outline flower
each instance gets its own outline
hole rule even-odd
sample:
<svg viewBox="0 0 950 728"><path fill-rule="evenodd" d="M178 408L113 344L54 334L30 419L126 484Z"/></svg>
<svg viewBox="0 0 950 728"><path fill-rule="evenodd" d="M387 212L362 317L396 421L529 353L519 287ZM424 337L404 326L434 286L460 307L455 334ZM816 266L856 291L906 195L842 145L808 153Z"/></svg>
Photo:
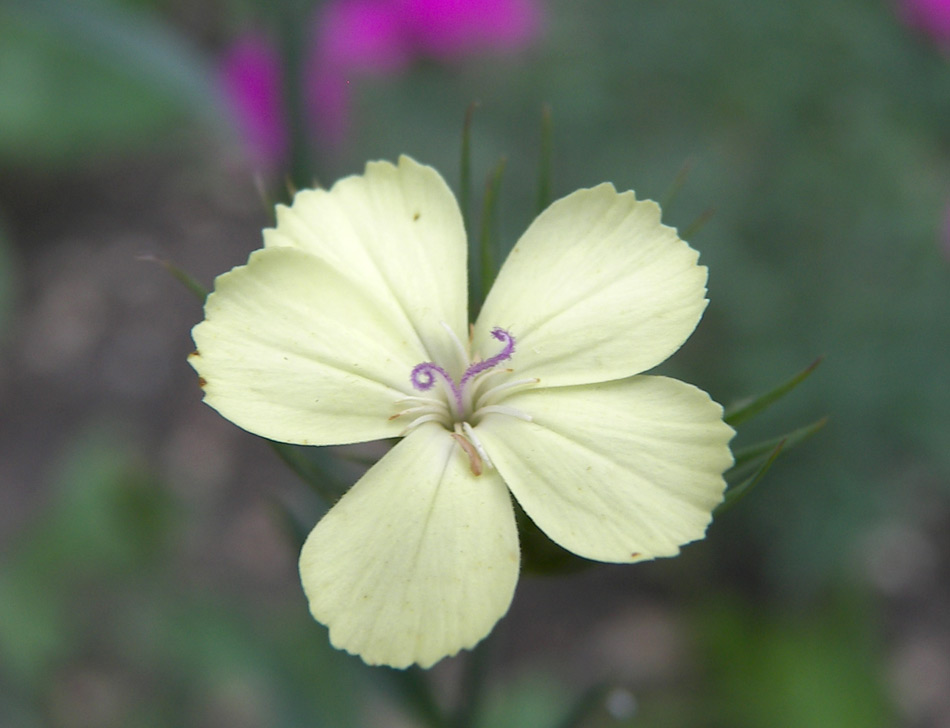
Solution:
<svg viewBox="0 0 950 728"><path fill-rule="evenodd" d="M934 43L945 50L950 51L950 0L898 0L898 11L905 23L919 30L931 38Z"/></svg>
<svg viewBox="0 0 950 728"><path fill-rule="evenodd" d="M280 161L286 153L289 141L280 91L280 59L276 51L263 36L248 33L230 47L221 62L220 77L225 96L233 107L236 124L252 162L257 166L269 169Z"/></svg>
<svg viewBox="0 0 950 728"><path fill-rule="evenodd" d="M429 58L448 63L478 52L511 51L525 47L535 39L541 29L541 5L537 0L330 0L315 14L313 38L303 69L307 110L315 131L328 147L342 143L346 133L351 82L373 75L390 75L402 72L418 59ZM270 172L285 161L289 141L281 98L282 76L278 51L260 33L246 33L224 52L220 65L223 90L235 115L236 123L253 163Z"/></svg>
<svg viewBox="0 0 950 728"><path fill-rule="evenodd" d="M299 573L315 619L329 626L331 642L373 664L427 666L479 642L508 610L519 577L519 545L511 494L549 538L581 557L608 562L634 562L677 554L681 545L702 537L725 487L722 473L733 463L721 407L699 389L671 378L642 374L677 350L695 328L705 307L706 269L697 264L698 254L660 222L659 207L606 184L578 191L552 204L533 222L510 253L472 328L468 327L465 231L457 203L437 171L403 156L397 165L378 161L326 190L299 191L291 207L278 206L276 228L264 232L264 248L251 254L248 263L219 277L193 335L198 350L190 356L208 404L240 427L273 440L304 445L326 445L401 438L318 522L302 548Z"/></svg>

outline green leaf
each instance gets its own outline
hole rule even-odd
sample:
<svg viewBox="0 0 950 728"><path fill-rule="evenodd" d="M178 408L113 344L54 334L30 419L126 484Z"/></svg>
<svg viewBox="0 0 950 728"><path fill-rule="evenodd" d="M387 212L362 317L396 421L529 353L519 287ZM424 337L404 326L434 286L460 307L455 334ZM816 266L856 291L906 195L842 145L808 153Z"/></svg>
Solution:
<svg viewBox="0 0 950 728"><path fill-rule="evenodd" d="M810 365L774 389L756 398L742 401L726 409L724 420L733 427L754 417L769 407L794 389L812 374L824 358L820 357Z"/></svg>
<svg viewBox="0 0 950 728"><path fill-rule="evenodd" d="M768 610L761 604L744 603L734 598L705 599L696 613L694 632L697 637L697 651L706 684L696 692L705 700L698 715L686 725L703 725L784 728L856 726L863 728L882 728L899 725L885 684L879 620L875 619L876 609L866 593L838 583L829 596L807 602L807 608Z"/></svg>
<svg viewBox="0 0 950 728"><path fill-rule="evenodd" d="M150 13L129 11L111 4L57 0L9 0L0 11L0 87L3 91L0 107L0 155L19 164L51 163L68 165L102 152L116 152L135 144L152 144L160 136L155 133L186 116L206 121L218 132L231 133L211 63L182 37Z"/></svg>
<svg viewBox="0 0 950 728"><path fill-rule="evenodd" d="M160 265L177 280L183 284L199 301L204 302L209 294L209 290L188 273L176 264L169 260L165 259L161 259L151 255L139 256L139 260L146 262L156 263Z"/></svg>
<svg viewBox="0 0 950 728"><path fill-rule="evenodd" d="M86 2L78 3L67 0L13 0L11 7L25 17L33 19L65 42L96 57L130 77L140 80L186 104L201 117L218 124L225 118L212 65L187 39L157 17L147 12L134 12L113 5Z"/></svg>
<svg viewBox="0 0 950 728"><path fill-rule="evenodd" d="M328 507L337 501L345 491L347 486L333 473L334 469L328 461L334 456L327 453L323 448L298 446L266 440L278 457L320 497L324 503Z"/></svg>
<svg viewBox="0 0 950 728"><path fill-rule="evenodd" d="M735 461L733 466L726 474L727 481L732 475L740 473L751 465L765 457L778 446L784 444L783 450L787 450L799 444L816 433L827 424L829 418L825 417L811 424L795 430L781 437L771 439L738 450L734 453Z"/></svg>
<svg viewBox="0 0 950 728"><path fill-rule="evenodd" d="M471 218L471 131L474 114L480 103L476 101L469 104L466 110L463 125L461 145L460 170L459 203L466 231L470 236L473 226Z"/></svg>
<svg viewBox="0 0 950 728"><path fill-rule="evenodd" d="M684 229L680 235L682 239L689 240L699 232L712 218L715 214L715 208L707 208L692 222Z"/></svg>
<svg viewBox="0 0 950 728"><path fill-rule="evenodd" d="M664 194L660 203L661 208L667 213L671 207L673 203L685 185L695 163L695 159L687 159L680 168L670 186Z"/></svg>
<svg viewBox="0 0 950 728"><path fill-rule="evenodd" d="M487 296L497 273L497 267L495 256L496 216L498 198L507 160L502 156L489 175L485 186L479 243L481 282L481 301Z"/></svg>
<svg viewBox="0 0 950 728"><path fill-rule="evenodd" d="M761 467L751 476L737 485L727 489L724 495L723 501L714 511L714 516L718 516L726 510L731 507L761 481L765 474L771 467L783 449L786 440L782 440L772 451Z"/></svg>
<svg viewBox="0 0 950 728"><path fill-rule="evenodd" d="M537 214L543 212L551 203L553 192L553 167L552 163L553 149L553 131L552 112L549 104L543 104L542 111L540 141L539 175L538 180Z"/></svg>

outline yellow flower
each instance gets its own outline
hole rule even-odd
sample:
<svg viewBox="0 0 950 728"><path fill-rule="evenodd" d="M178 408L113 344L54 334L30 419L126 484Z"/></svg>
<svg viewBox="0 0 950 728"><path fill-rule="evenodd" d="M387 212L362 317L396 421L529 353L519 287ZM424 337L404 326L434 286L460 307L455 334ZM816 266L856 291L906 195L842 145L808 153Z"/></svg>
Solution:
<svg viewBox="0 0 950 728"><path fill-rule="evenodd" d="M301 552L300 573L314 618L328 626L332 643L374 664L427 666L479 642L508 610L520 571L518 539L510 493L550 539L582 557L607 562L632 562L677 554L681 545L702 537L725 487L722 474L732 463L722 409L702 391L674 379L641 374L677 351L696 326L705 307L706 269L697 264L698 254L660 222L659 207L606 184L576 192L553 204L534 221L511 252L470 332L467 309L467 246L459 207L438 172L402 156L397 166L380 161L324 190L301 191L291 207L278 207L277 224L245 265L219 277L193 335L198 349L190 360L201 378L207 403L240 427L269 439L305 445L329 445L402 437L329 511L312 531Z"/></svg>

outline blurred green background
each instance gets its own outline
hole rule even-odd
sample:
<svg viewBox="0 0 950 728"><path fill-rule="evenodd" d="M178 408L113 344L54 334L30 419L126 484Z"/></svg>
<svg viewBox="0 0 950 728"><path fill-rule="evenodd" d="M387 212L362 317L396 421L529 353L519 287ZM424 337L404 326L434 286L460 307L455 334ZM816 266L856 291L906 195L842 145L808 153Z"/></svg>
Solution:
<svg viewBox="0 0 950 728"><path fill-rule="evenodd" d="M943 226L950 199L950 60L883 0L550 1L542 4L543 26L534 41L515 52L477 52L458 59L419 58L396 72L366 74L352 84L344 139L312 138L315 175L324 183L361 170L365 160L408 154L439 169L457 190L462 119L477 99L471 140L476 190L502 154L508 159L499 208L499 248L510 248L535 213L542 105L552 107L555 196L607 180L663 201L678 177L686 180L663 214L679 230L715 211L690 241L710 269L709 308L696 334L665 369L706 389L724 404L768 389L823 355L825 361L805 384L739 436L741 445L829 416L825 430L778 461L761 486L676 560L633 567L599 566L559 579L523 579L511 613L496 631L480 726L950 726L950 241ZM414 712L398 698L399 677L332 651L300 594L289 511L312 524L320 507L266 447L205 409L185 358L201 306L146 255L171 258L206 284L257 248L270 214L260 196L282 197L282 169L256 175L219 84L221 58L235 37L253 27L279 31L282 17L309 17L310 3L10 0L0 8L0 724L14 726L412 726ZM445 661L432 675L438 694L449 704L462 659Z"/></svg>

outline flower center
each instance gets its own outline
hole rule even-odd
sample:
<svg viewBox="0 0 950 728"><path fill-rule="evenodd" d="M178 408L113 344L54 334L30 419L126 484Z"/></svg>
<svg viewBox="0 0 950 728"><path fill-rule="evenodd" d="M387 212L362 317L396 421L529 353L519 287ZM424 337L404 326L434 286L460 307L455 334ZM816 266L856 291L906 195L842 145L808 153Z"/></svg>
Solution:
<svg viewBox="0 0 950 728"><path fill-rule="evenodd" d="M446 428L469 458L472 472L479 476L484 466L492 467L491 461L478 439L474 427L488 413L504 414L528 421L532 417L518 409L500 403L513 389L538 383L538 379L513 379L509 377L499 383L497 377L512 373L511 369L499 368L500 364L510 359L515 351L515 338L511 333L497 326L490 335L502 344L502 350L494 356L471 363L457 382L446 369L434 362L423 362L415 366L410 373L410 383L420 393L431 393L424 396L411 396L401 400L396 404L408 406L390 419L406 416L412 418L402 435L426 422L438 422ZM445 326L461 352L466 351L450 328Z"/></svg>

